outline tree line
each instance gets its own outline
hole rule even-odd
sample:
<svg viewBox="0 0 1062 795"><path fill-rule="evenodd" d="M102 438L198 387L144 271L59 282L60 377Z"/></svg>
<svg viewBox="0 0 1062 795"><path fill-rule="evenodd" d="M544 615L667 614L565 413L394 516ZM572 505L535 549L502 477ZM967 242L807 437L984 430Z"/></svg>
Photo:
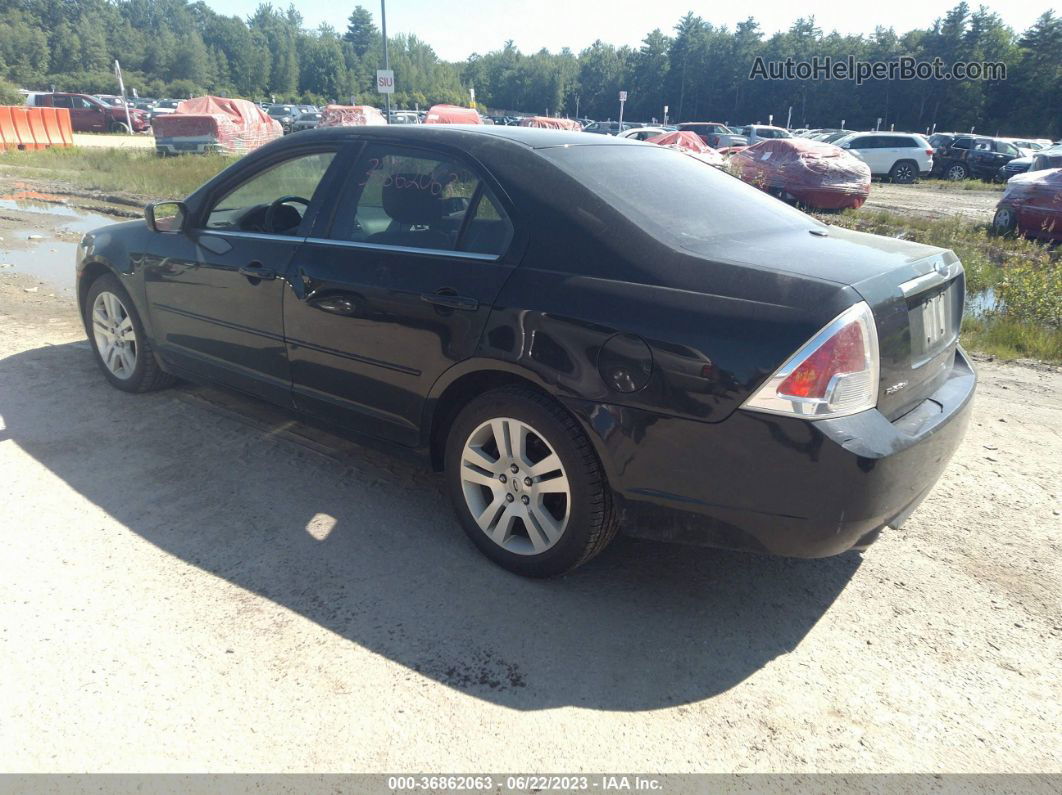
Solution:
<svg viewBox="0 0 1062 795"><path fill-rule="evenodd" d="M390 64L396 75L395 103L402 108L441 102L468 104L471 88L482 107L516 112L616 119L619 90L628 91L625 118L641 121L663 118L665 105L670 120L711 120L743 123L792 122L792 126L873 127L919 130L928 128L1049 137L1062 137L1062 19L1047 10L1027 31L1015 32L991 10L961 2L928 27L902 33L880 26L870 36L824 32L811 17L797 19L789 29L767 36L752 16L731 29L689 12L670 31L652 30L637 48L596 41L582 51L522 53L512 42L457 63L442 61L427 42L411 34L389 39ZM382 67L382 40L371 12L355 7L344 31L325 25L308 30L294 4L285 9L264 3L247 19L218 14L200 0L0 0L0 77L20 87L114 93L116 85L110 65L119 58L128 84L144 96L187 96L203 93L319 103L330 100L381 103L374 89L376 69ZM755 61L810 61L813 57L888 62L907 56L921 61L1004 63L1007 79L981 80L847 80L799 79L773 80L749 79Z"/></svg>

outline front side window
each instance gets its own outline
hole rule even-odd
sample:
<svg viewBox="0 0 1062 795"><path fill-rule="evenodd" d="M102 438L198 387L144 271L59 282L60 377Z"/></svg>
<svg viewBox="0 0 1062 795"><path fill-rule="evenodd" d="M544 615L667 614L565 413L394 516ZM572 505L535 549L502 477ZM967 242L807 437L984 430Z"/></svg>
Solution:
<svg viewBox="0 0 1062 795"><path fill-rule="evenodd" d="M502 254L512 236L511 224L477 174L465 165L447 156L383 145L369 147L352 173L343 199L340 203L330 236L335 239L378 245L435 250Z"/></svg>
<svg viewBox="0 0 1062 795"><path fill-rule="evenodd" d="M303 218L316 190L335 156L335 152L317 152L302 155L283 161L253 176L218 200L208 214L205 226L209 229L288 235L297 234Z"/></svg>

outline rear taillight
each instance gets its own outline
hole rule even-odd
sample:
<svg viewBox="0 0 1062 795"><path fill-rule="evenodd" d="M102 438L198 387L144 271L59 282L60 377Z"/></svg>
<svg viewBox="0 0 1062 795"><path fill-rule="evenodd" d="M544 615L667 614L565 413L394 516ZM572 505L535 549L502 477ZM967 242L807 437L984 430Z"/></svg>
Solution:
<svg viewBox="0 0 1062 795"><path fill-rule="evenodd" d="M757 392L744 403L744 408L771 413L813 418L844 416L873 408L877 401L879 370L877 336L872 312L866 302L860 302L842 313L821 330L777 370Z"/></svg>
<svg viewBox="0 0 1062 795"><path fill-rule="evenodd" d="M929 149L926 149L926 154L930 156L932 156L935 154L935 150L931 148L927 148Z"/></svg>

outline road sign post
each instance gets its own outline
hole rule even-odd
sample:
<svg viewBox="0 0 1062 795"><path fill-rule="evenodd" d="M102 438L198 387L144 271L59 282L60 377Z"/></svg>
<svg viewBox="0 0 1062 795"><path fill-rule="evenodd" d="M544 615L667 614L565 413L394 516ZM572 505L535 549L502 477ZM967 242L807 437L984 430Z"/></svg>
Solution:
<svg viewBox="0 0 1062 795"><path fill-rule="evenodd" d="M617 134L623 132L622 123L623 125L624 105L627 99L627 91L620 90L619 93L619 101L620 105L619 116L619 127Z"/></svg>
<svg viewBox="0 0 1062 795"><path fill-rule="evenodd" d="M127 133L132 134L133 130L131 122L129 106L127 101L123 77L119 61L116 59L114 62L114 70L119 84L120 94L124 109L127 123Z"/></svg>
<svg viewBox="0 0 1062 795"><path fill-rule="evenodd" d="M390 77L389 90L380 90L380 93L385 93L386 107L386 120L389 125L391 121L390 116L391 109L390 102L391 95L394 93L394 80L393 73L390 69L389 61L388 44L386 21L386 0L381 0L381 27L383 47L384 71ZM377 80L379 89L380 74L378 70L378 76Z"/></svg>

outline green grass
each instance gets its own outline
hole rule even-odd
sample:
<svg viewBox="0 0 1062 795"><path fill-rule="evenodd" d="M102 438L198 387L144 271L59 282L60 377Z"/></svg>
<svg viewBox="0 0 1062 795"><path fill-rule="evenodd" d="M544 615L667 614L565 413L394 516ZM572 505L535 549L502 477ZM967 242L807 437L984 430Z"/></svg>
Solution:
<svg viewBox="0 0 1062 795"><path fill-rule="evenodd" d="M1049 327L1039 324L1008 319L1006 315L991 314L981 317L963 317L961 341L969 349L997 356L1003 359L1030 358L1055 363L1062 363L1062 329Z"/></svg>
<svg viewBox="0 0 1062 795"><path fill-rule="evenodd" d="M834 215L819 215L823 221L843 227L950 249L956 253L965 267L968 293L977 293L992 287L998 302L996 310L977 317L965 317L963 327L963 343L971 349L1007 358L1033 358L1062 364L1062 249L1052 249L1044 244L1022 238L1002 238L991 235L987 225L956 217L940 219L902 215L887 211L862 209Z"/></svg>
<svg viewBox="0 0 1062 795"><path fill-rule="evenodd" d="M77 188L126 194L146 202L163 199L183 198L235 161L226 155L193 155L165 158L157 156L153 150L137 150L76 148L37 151L11 151L0 157L0 172L9 176L61 181Z"/></svg>

